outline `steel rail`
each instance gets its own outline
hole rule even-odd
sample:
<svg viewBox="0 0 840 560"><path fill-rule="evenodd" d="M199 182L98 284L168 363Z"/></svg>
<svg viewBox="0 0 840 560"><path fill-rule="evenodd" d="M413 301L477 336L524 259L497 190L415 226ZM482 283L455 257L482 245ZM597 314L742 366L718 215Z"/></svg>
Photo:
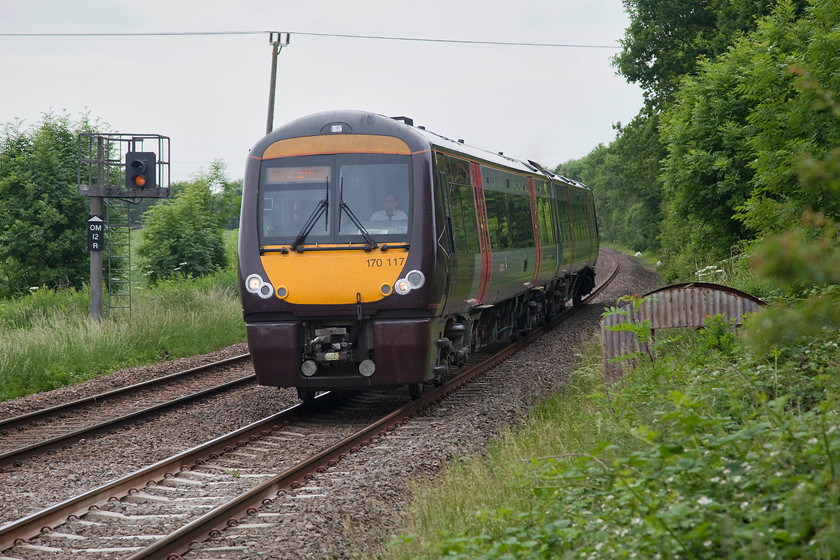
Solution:
<svg viewBox="0 0 840 560"><path fill-rule="evenodd" d="M78 408L88 405L98 404L107 399L168 382L215 367L222 366L249 358L250 354L246 353L182 371L113 390L51 407L34 411L10 418L0 419L0 429L16 424L35 421L61 412Z"/></svg>
<svg viewBox="0 0 840 560"><path fill-rule="evenodd" d="M221 384L207 389L171 400L96 424L89 426L23 447L0 453L0 468L11 465L18 466L22 460L60 446L71 444L81 438L86 438L162 412L180 405L225 391L254 381L255 377L253 374Z"/></svg>
<svg viewBox="0 0 840 560"><path fill-rule="evenodd" d="M62 523L71 515L80 515L87 512L91 506L97 506L107 502L111 498L121 498L131 490L142 486L149 481L158 480L179 470L191 467L208 458L243 446L250 440L272 429L279 428L278 424L295 417L303 411L304 407L298 404L254 423L146 467L18 520L0 527L0 552L14 545L20 539L27 539L40 533L41 529ZM316 401L326 400L328 394L317 397Z"/></svg>
<svg viewBox="0 0 840 560"><path fill-rule="evenodd" d="M482 362L463 372L419 399L411 402L358 432L255 487L251 490L221 505L131 556L126 560L166 560L180 557L193 544L221 532L220 523L231 524L246 514L256 511L256 506L274 498L284 491L300 486L315 473L338 463L346 454L356 452L412 418L421 411L442 400L445 396L478 377L526 347L578 311L580 307L573 307L566 310L547 325L534 331L520 341L508 346ZM615 279L619 271L619 261L612 255L615 267L610 277L581 301L588 302L596 296Z"/></svg>
<svg viewBox="0 0 840 560"><path fill-rule="evenodd" d="M81 439L108 431L188 402L210 396L252 382L256 377L252 374L203 390L91 425L25 446L0 453L0 469L10 466L18 466L22 460L58 447L69 445ZM0 421L0 427L36 421L61 413L91 405L100 404L110 398L125 396L135 392L174 381L216 367L222 366L249 358L251 354L244 354L208 364L81 399L47 408Z"/></svg>
<svg viewBox="0 0 840 560"><path fill-rule="evenodd" d="M239 496L214 509L131 556L127 560L170 559L187 551L191 545L219 531L220 519L229 523L248 513L253 512L263 500L270 499L289 489L299 487L316 472L335 465L349 453L354 453L411 419L419 412L441 400L450 393L491 369L570 317L578 310L578 306L567 309L548 324L534 331L520 341L508 346L484 361L459 374L420 398L411 402L363 429ZM123 477L19 520L0 527L0 552L74 515L81 515L94 506L100 505L112 498L119 499L145 482L159 480L179 469L188 469L210 457L247 445L247 442L280 427L277 423L291 419L308 409L304 405L298 404L276 414ZM618 275L619 261L612 256L616 266L610 277L582 301L589 302ZM316 402L328 402L335 396L329 393L316 397Z"/></svg>

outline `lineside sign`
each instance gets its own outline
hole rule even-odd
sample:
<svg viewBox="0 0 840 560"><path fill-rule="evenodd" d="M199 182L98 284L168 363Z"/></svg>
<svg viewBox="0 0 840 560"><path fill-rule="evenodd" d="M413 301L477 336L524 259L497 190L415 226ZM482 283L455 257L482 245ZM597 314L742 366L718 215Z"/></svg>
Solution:
<svg viewBox="0 0 840 560"><path fill-rule="evenodd" d="M87 222L87 240L88 250L92 252L101 252L104 248L104 221L102 215L91 215Z"/></svg>

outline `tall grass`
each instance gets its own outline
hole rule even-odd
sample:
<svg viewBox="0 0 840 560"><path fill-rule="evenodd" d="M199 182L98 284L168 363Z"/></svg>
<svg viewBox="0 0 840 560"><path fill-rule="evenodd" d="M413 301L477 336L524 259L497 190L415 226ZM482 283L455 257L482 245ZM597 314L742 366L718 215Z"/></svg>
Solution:
<svg viewBox="0 0 840 560"><path fill-rule="evenodd" d="M163 360L209 352L245 340L245 331L236 290L236 272L227 270L206 278L174 280L158 284L154 289L135 290L130 317L122 313L98 322L89 317L89 300L86 294L73 290L59 292L39 291L23 300L0 302L0 401L83 381L115 370L158 362Z"/></svg>
<svg viewBox="0 0 840 560"><path fill-rule="evenodd" d="M772 360L749 358L747 348L732 346L730 337L721 338L722 330L710 328L663 347L656 360L641 365L627 375L622 384L608 390L603 386L598 339L590 342L568 390L542 404L521 432L507 435L484 456L449 466L438 482L416 487L417 500L403 535L394 538L389 551L392 559L443 558L451 559L576 558L837 558L840 553L840 352L836 331L809 338L772 355Z"/></svg>
<svg viewBox="0 0 840 560"><path fill-rule="evenodd" d="M390 550L391 559L405 559L441 557L432 552L438 539L457 538L461 535L500 535L516 520L517 513L530 511L534 500L533 480L528 473L532 465L548 454L554 456L575 455L616 434L616 428L609 419L599 416L600 403L590 398L592 390L600 385L603 379L600 367L600 342L592 338L583 348L579 357L580 365L563 394L541 404L515 432L510 431L489 445L485 456L467 461L447 463L440 477L433 482L427 481L414 485L415 502L404 535L395 540Z"/></svg>

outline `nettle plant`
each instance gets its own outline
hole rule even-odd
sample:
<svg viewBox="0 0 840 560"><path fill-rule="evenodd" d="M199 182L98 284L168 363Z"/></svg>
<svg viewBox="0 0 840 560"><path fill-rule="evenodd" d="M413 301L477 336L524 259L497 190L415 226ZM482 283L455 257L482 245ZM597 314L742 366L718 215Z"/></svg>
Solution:
<svg viewBox="0 0 840 560"><path fill-rule="evenodd" d="M626 353L611 359L611 362L639 359L654 362L657 350L665 344L676 340L680 337L667 337L658 340L654 337L650 319L646 318L641 320L637 319L642 306L649 302L657 301L655 296L642 296L637 294L622 296L616 302L620 305L616 307L609 307L603 312L602 317L621 316L627 318L616 325L605 326L605 330L627 332L633 335L639 349L635 352ZM622 304L630 304L629 308Z"/></svg>

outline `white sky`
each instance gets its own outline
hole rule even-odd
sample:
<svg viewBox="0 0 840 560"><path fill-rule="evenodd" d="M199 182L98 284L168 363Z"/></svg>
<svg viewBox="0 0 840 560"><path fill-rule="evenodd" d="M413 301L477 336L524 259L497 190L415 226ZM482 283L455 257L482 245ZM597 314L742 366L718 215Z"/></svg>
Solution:
<svg viewBox="0 0 840 560"><path fill-rule="evenodd" d="M464 40L617 46L628 21L620 0L411 0L0 0L0 33L99 33L269 31L291 32L291 44L279 53L275 126L313 112L337 109L362 109L391 116L406 115L435 132L475 146L551 166L583 156L599 144L615 139L614 122L628 123L642 105L641 90L617 75L609 60L619 50L410 42L299 35L295 32ZM162 134L171 138L171 180L185 180L215 159L224 159L231 179L241 178L248 149L265 134L271 52L267 33L249 35L92 37L0 37L0 125L22 118L28 126L39 122L43 113L67 111L75 121L83 111L108 123L114 132Z"/></svg>

